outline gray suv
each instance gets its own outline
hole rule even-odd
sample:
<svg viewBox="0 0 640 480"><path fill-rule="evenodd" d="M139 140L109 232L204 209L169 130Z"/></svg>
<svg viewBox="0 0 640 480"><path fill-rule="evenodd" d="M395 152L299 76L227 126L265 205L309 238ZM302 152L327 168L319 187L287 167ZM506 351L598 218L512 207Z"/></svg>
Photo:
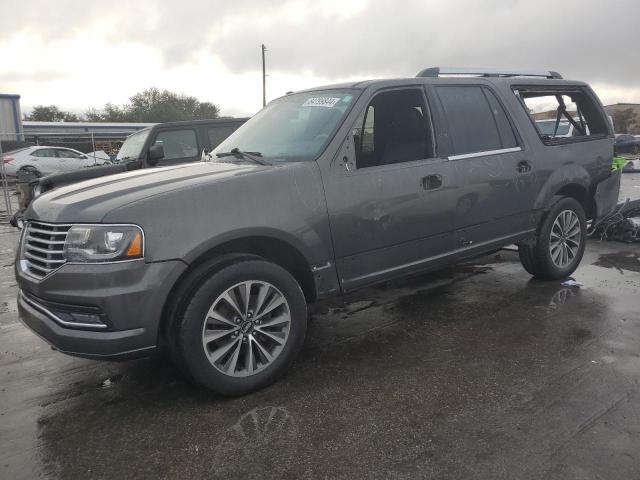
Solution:
<svg viewBox="0 0 640 480"><path fill-rule="evenodd" d="M97 359L119 359L144 356L166 346L178 365L200 384L223 395L239 395L264 387L285 373L304 343L308 303L394 278L436 269L516 243L525 271L541 279L564 279L576 269L584 252L588 224L608 213L616 205L620 176L612 173L613 133L599 100L586 83L563 80L556 72L429 69L412 78L345 83L289 94L270 103L199 162L129 172L62 187L39 196L28 208L14 272L20 287L18 304L21 317L27 326L63 353ZM534 113L551 109L557 123L570 122L576 133L570 137L537 131ZM163 156L162 145L153 154Z"/></svg>

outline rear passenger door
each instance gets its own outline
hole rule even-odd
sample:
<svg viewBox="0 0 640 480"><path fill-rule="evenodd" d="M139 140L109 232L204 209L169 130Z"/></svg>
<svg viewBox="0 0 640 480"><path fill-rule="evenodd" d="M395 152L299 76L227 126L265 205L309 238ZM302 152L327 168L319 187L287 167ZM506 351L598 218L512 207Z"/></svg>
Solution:
<svg viewBox="0 0 640 480"><path fill-rule="evenodd" d="M74 171L81 168L88 166L86 156L70 150L62 148L54 149L58 158L58 163L60 171Z"/></svg>
<svg viewBox="0 0 640 480"><path fill-rule="evenodd" d="M35 157L34 167L35 166L41 174L46 175L62 171L61 163L54 148L44 148L42 149L38 149L31 153L31 157Z"/></svg>
<svg viewBox="0 0 640 480"><path fill-rule="evenodd" d="M164 152L164 157L158 162L158 166L164 166L197 161L200 159L201 152L199 146L202 143L198 141L197 133L194 128L176 128L172 129L163 129L158 131L151 145L162 145Z"/></svg>
<svg viewBox="0 0 640 480"><path fill-rule="evenodd" d="M494 242L503 242L526 231L529 227L529 219L536 195L535 166L529 157L511 119L499 98L492 88L484 85L436 85L435 90L445 116L452 155L448 156L456 173L457 189L454 223L454 247L464 256L465 252L480 249Z"/></svg>

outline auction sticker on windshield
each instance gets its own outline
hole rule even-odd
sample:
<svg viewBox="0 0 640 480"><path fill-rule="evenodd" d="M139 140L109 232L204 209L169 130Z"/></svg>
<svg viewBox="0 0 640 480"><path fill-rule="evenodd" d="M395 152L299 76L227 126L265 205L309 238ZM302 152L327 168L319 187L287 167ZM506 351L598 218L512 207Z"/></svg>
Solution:
<svg viewBox="0 0 640 480"><path fill-rule="evenodd" d="M340 98L330 97L313 97L306 100L302 105L302 107L334 107L340 100Z"/></svg>

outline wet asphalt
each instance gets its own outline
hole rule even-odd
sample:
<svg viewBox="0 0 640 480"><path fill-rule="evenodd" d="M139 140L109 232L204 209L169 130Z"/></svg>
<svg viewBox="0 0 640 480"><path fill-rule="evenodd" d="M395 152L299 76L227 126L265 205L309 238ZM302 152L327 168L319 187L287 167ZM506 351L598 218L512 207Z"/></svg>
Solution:
<svg viewBox="0 0 640 480"><path fill-rule="evenodd" d="M395 282L313 306L306 345L290 373L273 387L238 399L216 397L185 381L170 364L157 358L110 364L69 357L54 351L24 327L17 318L12 254L17 235L10 227L0 227L0 479L61 478L347 478L640 479L640 245L590 240L583 262L573 277L585 285L579 289L531 279L522 269L514 252L504 251L437 273ZM638 191L640 174L625 175L625 193Z"/></svg>

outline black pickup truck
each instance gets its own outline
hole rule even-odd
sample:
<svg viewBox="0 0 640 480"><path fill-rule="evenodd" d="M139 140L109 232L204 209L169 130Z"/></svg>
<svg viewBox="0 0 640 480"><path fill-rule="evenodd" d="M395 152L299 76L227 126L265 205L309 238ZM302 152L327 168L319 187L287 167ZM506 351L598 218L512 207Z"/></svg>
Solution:
<svg viewBox="0 0 640 480"><path fill-rule="evenodd" d="M214 149L249 118L222 118L220 119L161 123L146 128L131 135L124 142L113 164L82 169L71 172L58 173L35 179L29 184L30 188L22 206L26 208L34 197L50 190L81 181L143 168L172 165L197 161L205 154ZM15 227L22 214L23 209L14 216L12 223Z"/></svg>

